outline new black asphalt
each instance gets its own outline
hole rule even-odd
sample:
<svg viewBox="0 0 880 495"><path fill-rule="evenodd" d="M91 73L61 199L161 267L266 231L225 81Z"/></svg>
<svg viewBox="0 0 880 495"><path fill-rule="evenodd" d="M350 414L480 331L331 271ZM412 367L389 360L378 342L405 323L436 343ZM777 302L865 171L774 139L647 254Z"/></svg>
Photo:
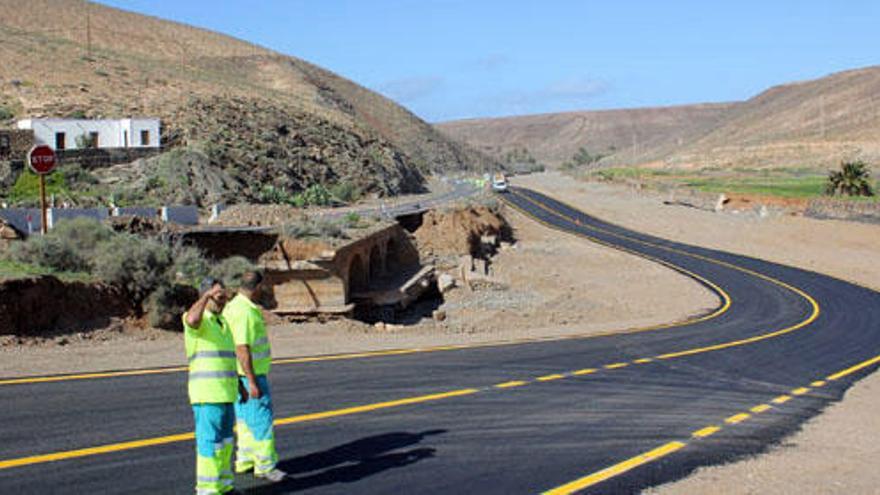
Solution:
<svg viewBox="0 0 880 495"><path fill-rule="evenodd" d="M275 428L282 468L293 478L274 486L256 483L248 476L239 476L235 483L243 493L540 493L614 466L622 467L586 488L584 493L629 493L684 476L694 468L759 453L840 398L852 382L876 368L872 364L832 381L827 377L880 355L880 293L823 275L742 256L685 245L640 234L601 221L533 191L516 189L503 195L510 204L554 227L661 260L693 274L732 303L699 321L634 333L350 359L275 365L271 377L277 419L299 417ZM185 372L0 386L0 493L192 493L194 482L194 447L192 439L58 460L35 458L19 466L3 467L10 460L190 432L193 418L187 401ZM670 444L675 450L651 462L619 464ZM698 439L692 433L709 426L721 427L718 432ZM331 417L301 417L306 414L342 410ZM750 415L740 422L725 420L745 411ZM420 397L408 405L387 402ZM361 412L348 408L384 404ZM772 406L758 413L749 410L761 404ZM579 262L575 259L559 259L560 265ZM791 397L782 404L771 401L781 396ZM453 396L423 397L457 391Z"/></svg>

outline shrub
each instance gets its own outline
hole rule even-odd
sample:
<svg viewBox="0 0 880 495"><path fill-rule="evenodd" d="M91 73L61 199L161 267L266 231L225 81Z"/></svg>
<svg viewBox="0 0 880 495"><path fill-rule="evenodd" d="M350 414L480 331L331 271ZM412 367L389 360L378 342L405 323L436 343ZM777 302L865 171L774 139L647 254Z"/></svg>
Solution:
<svg viewBox="0 0 880 495"><path fill-rule="evenodd" d="M870 173L867 164L861 161L841 163L840 171L830 171L826 184L826 195L874 196L874 192L870 181Z"/></svg>
<svg viewBox="0 0 880 495"><path fill-rule="evenodd" d="M26 168L18 177L10 193L9 197L10 201L14 203L39 200L39 177L28 169ZM46 176L46 190L47 196L53 194L67 196L69 193L69 189L63 174L55 172Z"/></svg>
<svg viewBox="0 0 880 495"><path fill-rule="evenodd" d="M239 256L235 256L222 260L211 268L211 276L224 282L229 288L234 289L240 286L242 276L245 272L255 270L258 268L246 258Z"/></svg>
<svg viewBox="0 0 880 495"><path fill-rule="evenodd" d="M80 134L75 138L75 142L77 149L89 149L96 148L96 139L92 135L86 134Z"/></svg>
<svg viewBox="0 0 880 495"><path fill-rule="evenodd" d="M343 220L343 224L345 228L353 229L355 228L359 228L361 223L361 217L358 213L354 212L350 212L344 216Z"/></svg>
<svg viewBox="0 0 880 495"><path fill-rule="evenodd" d="M90 266L89 262L80 255L71 243L56 237L35 235L30 237L27 241L13 244L6 255L10 260L31 265L37 265L58 272L84 272L89 270Z"/></svg>
<svg viewBox="0 0 880 495"><path fill-rule="evenodd" d="M146 303L146 310L148 322L152 327L168 330L183 331L181 316L195 301L198 297L198 291L193 287L177 284L162 284L151 294Z"/></svg>
<svg viewBox="0 0 880 495"><path fill-rule="evenodd" d="M13 119L15 115L13 111L7 107L5 106L0 105L0 121L8 120Z"/></svg>
<svg viewBox="0 0 880 495"><path fill-rule="evenodd" d="M302 194L307 205L324 206L330 205L332 201L332 196L326 187L320 184L315 184L308 187Z"/></svg>
<svg viewBox="0 0 880 495"><path fill-rule="evenodd" d="M65 183L69 185L82 184L91 185L95 185L99 184L99 179L91 173L77 164L62 167L59 171L62 175Z"/></svg>
<svg viewBox="0 0 880 495"><path fill-rule="evenodd" d="M47 237L57 239L68 244L85 260L94 259L95 251L100 244L111 239L116 234L111 228L95 219L86 217L79 217L58 222L56 226L48 233Z"/></svg>
<svg viewBox="0 0 880 495"><path fill-rule="evenodd" d="M337 200L344 203L353 203L359 200L363 194L361 190L351 182L345 181L347 182L340 182L331 187L330 190L331 195Z"/></svg>
<svg viewBox="0 0 880 495"><path fill-rule="evenodd" d="M175 282L194 287L198 287L202 279L210 274L211 269L202 252L196 248L179 244L175 244L172 248L172 256L173 262L172 271Z"/></svg>
<svg viewBox="0 0 880 495"><path fill-rule="evenodd" d="M306 217L295 223L284 225L281 232L286 236L298 239L311 238L330 238L343 239L347 238L344 228L337 221L321 218L312 219Z"/></svg>
<svg viewBox="0 0 880 495"><path fill-rule="evenodd" d="M167 279L172 263L170 249L154 240L141 238L131 234L118 234L110 240L99 245L95 253L94 266L94 274L103 280L124 289L136 303L140 304Z"/></svg>
<svg viewBox="0 0 880 495"><path fill-rule="evenodd" d="M290 195L284 190L280 188L277 188L271 185L266 185L261 188L258 197L259 203L274 204L282 204L289 203L291 199Z"/></svg>

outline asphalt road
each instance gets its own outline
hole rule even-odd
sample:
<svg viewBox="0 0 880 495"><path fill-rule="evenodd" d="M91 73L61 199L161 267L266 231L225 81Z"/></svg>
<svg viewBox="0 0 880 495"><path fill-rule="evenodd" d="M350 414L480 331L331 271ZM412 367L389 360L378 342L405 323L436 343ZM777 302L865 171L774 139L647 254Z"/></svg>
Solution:
<svg viewBox="0 0 880 495"><path fill-rule="evenodd" d="M235 481L243 493L487 493L492 494L567 493L630 493L684 476L695 468L761 452L839 398L852 383L875 369L880 358L880 293L816 273L647 236L605 223L532 191L517 188L502 196L513 206L551 226L664 263L705 284L720 296L717 310L684 323L603 336L313 359L277 360L271 376L277 420L276 433L282 467L294 477L276 486L259 485L245 475ZM186 401L186 374L172 369L154 373L0 381L0 493L192 493L194 472L191 411Z"/></svg>

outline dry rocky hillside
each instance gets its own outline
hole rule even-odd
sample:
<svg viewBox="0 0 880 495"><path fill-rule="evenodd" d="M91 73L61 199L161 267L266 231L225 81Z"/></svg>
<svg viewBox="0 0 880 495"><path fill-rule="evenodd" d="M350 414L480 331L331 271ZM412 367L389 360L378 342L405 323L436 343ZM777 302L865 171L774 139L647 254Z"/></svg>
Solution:
<svg viewBox="0 0 880 495"><path fill-rule="evenodd" d="M496 155L515 147L525 147L540 161L556 167L569 159L582 147L594 154L609 155L600 162L606 165L642 165L696 167L830 167L842 160L859 159L876 162L880 157L880 67L869 67L835 74L819 79L776 86L742 103L698 105L662 108L570 113L459 121L440 124L439 128L449 135Z"/></svg>
<svg viewBox="0 0 880 495"><path fill-rule="evenodd" d="M447 138L401 106L354 83L304 61L216 33L79 0L0 0L0 116L8 125L23 117L115 117L142 115L162 117L165 144L203 154L194 175L215 177L201 186L222 184L222 189L210 191L214 195L259 200L255 184L259 182L295 193L314 183L331 184L350 181L369 193L390 194L418 191L423 187L422 174L440 170L482 168L493 163L487 157Z"/></svg>
<svg viewBox="0 0 880 495"><path fill-rule="evenodd" d="M645 156L656 156L664 151L669 152L718 124L733 104L709 104L687 106L618 110L573 112L490 119L472 119L437 124L441 131L496 157L501 157L512 150L526 148L538 161L550 166L558 166L569 160L582 147L594 154L608 155L616 160L642 161Z"/></svg>

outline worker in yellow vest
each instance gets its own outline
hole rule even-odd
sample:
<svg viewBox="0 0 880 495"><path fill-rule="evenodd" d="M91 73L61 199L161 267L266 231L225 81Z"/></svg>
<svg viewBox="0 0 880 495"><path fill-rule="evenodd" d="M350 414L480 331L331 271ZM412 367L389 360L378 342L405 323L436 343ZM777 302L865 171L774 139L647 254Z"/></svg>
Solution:
<svg viewBox="0 0 880 495"><path fill-rule="evenodd" d="M223 494L233 490L234 477L232 467L234 409L233 404L238 399L247 401L247 391L238 391L236 367L237 362L233 338L227 323L221 314L227 301L226 293L222 281L207 278L200 287L200 297L183 316L185 345L189 368L188 391L194 414L196 449L196 494L201 495Z"/></svg>
<svg viewBox="0 0 880 495"><path fill-rule="evenodd" d="M268 376L271 366L271 351L265 324L260 308L254 301L263 281L263 275L258 272L252 271L244 274L237 294L224 309L223 315L229 323L233 335L238 362L238 371L240 387L247 390L250 400L235 403L236 427L238 438L235 471L241 473L253 470L256 477L278 482L286 478L286 473L276 467L278 462L273 429L274 413Z"/></svg>

